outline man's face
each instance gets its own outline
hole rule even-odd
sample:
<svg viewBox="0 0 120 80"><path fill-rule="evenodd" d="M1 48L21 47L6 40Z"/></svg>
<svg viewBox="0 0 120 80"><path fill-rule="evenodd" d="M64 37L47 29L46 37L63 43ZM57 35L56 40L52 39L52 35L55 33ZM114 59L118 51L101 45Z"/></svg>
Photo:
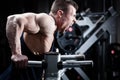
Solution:
<svg viewBox="0 0 120 80"><path fill-rule="evenodd" d="M68 9L69 7L69 9L67 13L63 13L62 17L61 18L61 24L60 29L61 27L61 32L63 32L71 26L73 25L73 24L76 20L76 9L71 5L69 5Z"/></svg>

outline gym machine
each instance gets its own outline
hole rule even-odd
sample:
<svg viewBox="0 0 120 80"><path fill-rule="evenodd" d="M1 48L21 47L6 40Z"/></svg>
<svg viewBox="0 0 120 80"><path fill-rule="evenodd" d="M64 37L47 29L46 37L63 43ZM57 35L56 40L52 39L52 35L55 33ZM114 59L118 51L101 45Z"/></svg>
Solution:
<svg viewBox="0 0 120 80"><path fill-rule="evenodd" d="M91 60L82 60L80 59L84 59L85 56L83 55L60 55L60 53L56 52L49 52L45 54L43 61L28 61L28 66L31 67L41 67L43 68L45 72L44 73L44 80L62 80L60 79L65 80L69 80L65 74L64 73L66 70L66 68L75 68L77 70L84 80L90 80L89 77L78 67L85 66L91 66L92 68L93 64L93 61Z"/></svg>
<svg viewBox="0 0 120 80"><path fill-rule="evenodd" d="M76 50L75 54L84 54L95 42L99 40L99 39L102 35L104 32L109 32L110 36L111 36L110 43L116 42L115 41L115 34L117 33L114 32L115 26L114 28L115 24L115 20L117 16L116 10L115 12L113 8L114 7L110 7L108 11L109 12L107 12L98 19L99 20L95 22L97 23L93 23L88 17L85 17L83 21L79 20L78 19L77 23L79 26L84 25L88 24L87 25L89 26L88 30L85 30L87 31L83 33L83 37L88 39L80 46L78 50ZM99 22L105 19L105 18L108 14L112 15L107 19L103 22L105 23L103 23L99 26L96 25L99 23L101 23Z"/></svg>

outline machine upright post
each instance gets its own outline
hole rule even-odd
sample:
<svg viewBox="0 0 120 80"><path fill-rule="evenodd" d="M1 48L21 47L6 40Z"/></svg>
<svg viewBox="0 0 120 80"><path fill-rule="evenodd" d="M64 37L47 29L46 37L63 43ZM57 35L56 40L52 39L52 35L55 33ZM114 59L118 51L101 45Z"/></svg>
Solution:
<svg viewBox="0 0 120 80"><path fill-rule="evenodd" d="M44 57L47 64L47 68L45 70L45 80L60 80L59 69L58 71L57 65L60 60L60 56L59 53L55 52L49 52L49 53L44 56L46 57Z"/></svg>

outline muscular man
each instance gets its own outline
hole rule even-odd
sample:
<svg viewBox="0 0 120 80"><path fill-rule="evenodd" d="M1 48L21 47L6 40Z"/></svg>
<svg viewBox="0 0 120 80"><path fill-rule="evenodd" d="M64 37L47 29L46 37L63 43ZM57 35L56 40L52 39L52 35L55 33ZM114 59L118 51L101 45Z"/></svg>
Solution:
<svg viewBox="0 0 120 80"><path fill-rule="evenodd" d="M38 13L40 14L34 13L30 13L16 14L8 16L7 20L6 29L6 33L9 43L11 49L12 57L11 55L11 60L15 63L16 67L22 68L26 66L27 66L28 59L35 59L31 55L40 56L46 52L49 52L51 48L53 40L54 40L54 35L55 31L63 32L76 21L76 12L78 8L78 5L72 0L55 0L53 3L49 14L43 13ZM28 50L29 48L30 56L29 57L29 53L25 52L23 52L27 50L22 49L22 43L23 41L26 46ZM19 40L21 39L21 35L23 40Z"/></svg>

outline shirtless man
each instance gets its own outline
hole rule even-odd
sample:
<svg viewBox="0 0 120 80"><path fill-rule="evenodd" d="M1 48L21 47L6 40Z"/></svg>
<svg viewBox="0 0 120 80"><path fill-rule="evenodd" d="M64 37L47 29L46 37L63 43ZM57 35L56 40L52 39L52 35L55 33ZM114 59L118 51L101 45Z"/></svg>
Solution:
<svg viewBox="0 0 120 80"><path fill-rule="evenodd" d="M25 52L21 50L22 46L21 47L22 42L20 40L21 36L23 36L23 40L26 45L33 55L38 55L38 56L46 52L49 52L52 45L52 43L54 39L54 35L55 31L63 32L76 21L76 12L78 8L78 5L72 0L55 0L53 3L49 14L43 13L35 14L37 13L29 13L17 14L8 16L6 26L6 35L8 39L12 54L11 59L15 64L18 67L22 68L26 66L29 58L26 54L28 54L27 52L24 56L23 52Z"/></svg>

